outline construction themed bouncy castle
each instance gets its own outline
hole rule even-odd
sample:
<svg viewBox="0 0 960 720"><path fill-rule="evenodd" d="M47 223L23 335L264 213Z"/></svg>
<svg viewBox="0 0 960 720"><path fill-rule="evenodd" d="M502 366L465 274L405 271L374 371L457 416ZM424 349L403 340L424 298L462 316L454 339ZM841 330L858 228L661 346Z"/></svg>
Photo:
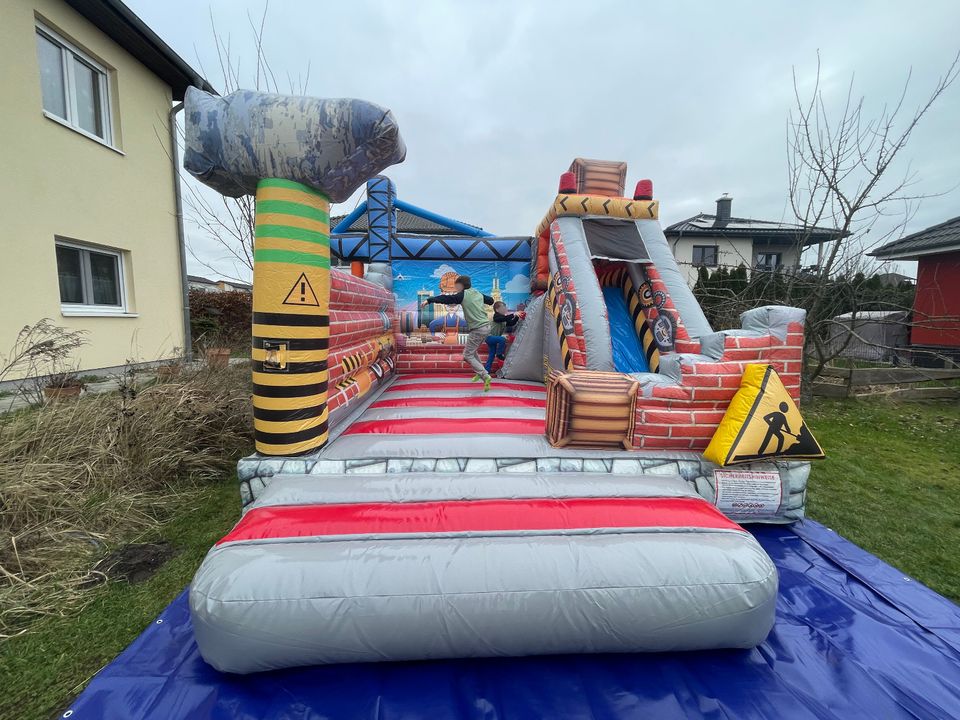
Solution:
<svg viewBox="0 0 960 720"><path fill-rule="evenodd" d="M359 101L331 101L240 93L219 100L192 90L187 94L187 169L220 192L257 194L252 366L257 451L238 465L244 516L209 553L189 589L195 639L205 660L221 671L243 673L314 664L565 653L640 652L754 647L773 625L778 579L772 560L738 521L789 522L802 516L809 460L823 455L797 410L804 311L771 306L746 313L738 330L713 331L683 280L660 229L652 182L642 179L631 197L624 197L626 164L575 159L534 236L501 237L399 199L392 181L376 174L404 157L404 146L390 111ZM427 304L466 274L483 294L517 314L512 326L491 324L482 357L499 376L488 390L470 381L459 307ZM329 202L342 200L366 180L367 200L330 230ZM331 257L351 263L349 271L331 268Z"/></svg>

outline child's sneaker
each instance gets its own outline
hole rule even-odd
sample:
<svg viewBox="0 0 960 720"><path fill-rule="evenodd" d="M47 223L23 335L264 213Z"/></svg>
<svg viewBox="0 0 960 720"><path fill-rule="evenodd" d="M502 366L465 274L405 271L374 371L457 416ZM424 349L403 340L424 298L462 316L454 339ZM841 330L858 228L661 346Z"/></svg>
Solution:
<svg viewBox="0 0 960 720"><path fill-rule="evenodd" d="M479 374L475 374L471 379L471 382L478 382L481 380L481 376Z"/></svg>
<svg viewBox="0 0 960 720"><path fill-rule="evenodd" d="M492 378L489 375L484 378L484 388L483 392L485 393L490 391Z"/></svg>

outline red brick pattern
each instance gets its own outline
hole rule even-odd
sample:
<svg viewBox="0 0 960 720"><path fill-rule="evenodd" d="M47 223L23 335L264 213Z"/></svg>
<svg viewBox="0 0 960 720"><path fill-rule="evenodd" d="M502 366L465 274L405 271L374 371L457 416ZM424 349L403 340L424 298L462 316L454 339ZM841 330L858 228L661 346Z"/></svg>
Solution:
<svg viewBox="0 0 960 720"><path fill-rule="evenodd" d="M447 345L433 344L420 346L410 345L403 352L398 355L396 365L398 373L403 374L448 373L452 374L473 372L462 357L463 345ZM482 362L486 359L487 348L484 343L478 354Z"/></svg>
<svg viewBox="0 0 960 720"><path fill-rule="evenodd" d="M355 311L351 310L331 310L329 314L330 320L330 349L349 347L389 332L391 325L390 317L386 313L370 310Z"/></svg>
<svg viewBox="0 0 960 720"><path fill-rule="evenodd" d="M342 271L330 271L330 309L357 310L392 310L394 302L393 295L385 288Z"/></svg>
<svg viewBox="0 0 960 720"><path fill-rule="evenodd" d="M342 362L345 358L353 356L359 353L363 355L361 362L361 367L369 365L380 355L383 349L378 337L349 346L340 347L330 353L328 357L328 383L332 385L345 375ZM386 348L389 354L394 354L394 348L392 344ZM392 340L393 336L388 334L389 339Z"/></svg>
<svg viewBox="0 0 960 720"><path fill-rule="evenodd" d="M720 422L729 403L739 388L742 375L747 364L772 364L795 402L799 400L804 331L802 323L790 323L785 342L772 335L757 337L725 337L723 357L715 361L683 363L680 384L654 386L651 398L637 398L635 447L648 450L680 450L701 451L705 449ZM698 343L678 343L678 349L692 347Z"/></svg>
<svg viewBox="0 0 960 720"><path fill-rule="evenodd" d="M574 320L574 332L567 335L567 341L574 369L585 369L587 356L585 345L581 314L577 303ZM551 242L555 252L558 264L558 270L571 294L575 299L576 291L571 274L568 260L558 223L554 221L551 225ZM562 289L558 288L558 292Z"/></svg>

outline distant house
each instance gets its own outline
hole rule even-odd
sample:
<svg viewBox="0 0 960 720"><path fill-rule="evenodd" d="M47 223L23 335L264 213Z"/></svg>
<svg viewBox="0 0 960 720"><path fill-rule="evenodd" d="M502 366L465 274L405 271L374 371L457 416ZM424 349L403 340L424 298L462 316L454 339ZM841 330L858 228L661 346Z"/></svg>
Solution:
<svg viewBox="0 0 960 720"><path fill-rule="evenodd" d="M120 367L129 359L148 361L170 356L185 345L189 327L181 225L177 199L179 175L172 135L175 105L190 84L214 90L120 0L6 0L0 13L0 63L5 68L0 83L3 98L2 171L0 175L0 206L7 257L0 270L0 354L7 350L21 327L49 317L59 326L87 332L87 343L71 361L82 371Z"/></svg>
<svg viewBox="0 0 960 720"><path fill-rule="evenodd" d="M189 290L201 290L207 292L222 292L235 291L252 293L252 285L230 280L213 280L200 276L192 275L188 275Z"/></svg>
<svg viewBox="0 0 960 720"><path fill-rule="evenodd" d="M926 348L960 360L960 216L886 244L868 254L882 260L915 260L918 264L910 343L916 349Z"/></svg>
<svg viewBox="0 0 960 720"><path fill-rule="evenodd" d="M743 265L751 272L785 270L799 268L802 249L808 246L837 239L840 233L837 229L819 227L805 228L801 225L775 221L757 220L732 216L732 197L724 193L716 202L716 214L702 213L668 226L664 231L680 267L685 270L688 282L691 286L695 284L701 267L712 271L720 267L735 268Z"/></svg>

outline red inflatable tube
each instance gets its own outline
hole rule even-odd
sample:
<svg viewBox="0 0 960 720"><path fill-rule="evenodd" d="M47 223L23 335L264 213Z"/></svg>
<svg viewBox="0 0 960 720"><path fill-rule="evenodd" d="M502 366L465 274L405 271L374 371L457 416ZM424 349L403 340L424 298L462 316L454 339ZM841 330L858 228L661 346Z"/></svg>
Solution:
<svg viewBox="0 0 960 720"><path fill-rule="evenodd" d="M353 423L343 435L380 434L401 435L434 434L481 434L540 435L545 434L545 419L491 418L460 418L455 421L439 418L414 418L387 420L358 421Z"/></svg>
<svg viewBox="0 0 960 720"><path fill-rule="evenodd" d="M386 502L295 506L270 506L251 509L217 545L238 541L340 535L469 532L496 532L619 528L691 528L715 530L743 530L714 507L698 498L565 498L561 499L510 499L391 503Z"/></svg>

